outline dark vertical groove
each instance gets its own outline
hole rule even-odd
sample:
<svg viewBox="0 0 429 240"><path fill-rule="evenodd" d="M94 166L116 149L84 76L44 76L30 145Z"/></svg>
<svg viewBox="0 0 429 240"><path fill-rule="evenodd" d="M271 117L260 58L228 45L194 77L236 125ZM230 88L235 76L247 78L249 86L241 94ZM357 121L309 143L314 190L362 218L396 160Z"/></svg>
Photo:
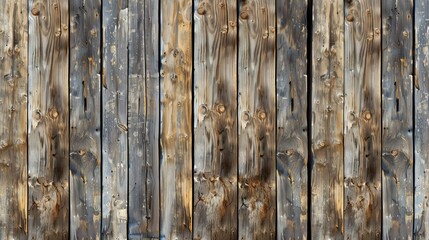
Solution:
<svg viewBox="0 0 429 240"><path fill-rule="evenodd" d="M103 147L102 149L103 143L103 110L102 112L103 104L103 87L104 71L103 72L104 66L104 50L103 41L104 37L103 22L103 0L100 0L100 7L99 11L100 17L99 24L101 32L100 35L100 75L101 77L100 82L101 80L100 87L100 96L99 100L100 108L100 118L99 122L100 126L99 130L100 138L100 145L101 149L100 154L100 190L101 188L100 197L100 222L99 220L100 228L100 236L103 237L103 224L102 226L103 218L103 199L102 195L103 189Z"/></svg>
<svg viewBox="0 0 429 240"><path fill-rule="evenodd" d="M415 231L415 227L414 229L415 223L415 180L416 176L415 169L416 165L415 156L415 123L416 123L415 118L415 89L416 67L416 53L415 49L416 45L416 31L415 18L416 2L419 0L413 0L412 19L412 57L413 55L412 64L413 64L412 69L412 76L413 76L411 85L412 91L412 126L413 142L412 146L413 150L413 199L413 205L412 210L413 208L412 231L412 239L414 239Z"/></svg>
<svg viewBox="0 0 429 240"><path fill-rule="evenodd" d="M275 180L274 178L275 186L275 218L275 238L277 238L278 234L278 217L277 196L277 187L278 189L277 182L277 135L277 108L278 110L277 103L277 51L277 20L278 22L277 15L277 0L274 1L275 10L274 14L275 24L274 28L275 30L274 53L275 62L274 63L274 75L275 81L274 94L275 98L274 99L275 113L274 120L275 118L274 125L274 131L275 141L274 150L275 164L276 168L274 174Z"/></svg>
<svg viewBox="0 0 429 240"><path fill-rule="evenodd" d="M307 140L308 150L307 173L307 185L308 183L307 192L307 233L308 239L312 239L311 234L311 181L313 160L312 157L312 97L312 40L311 42L312 37L313 25L312 21L313 17L313 0L308 0L307 5Z"/></svg>
<svg viewBox="0 0 429 240"><path fill-rule="evenodd" d="M191 142L192 140L191 147L191 152L192 168L191 172L192 180L192 195L194 195L194 168L195 164L194 149L195 136L194 131L195 131L194 124L194 113L195 115L194 106L194 100L195 96L194 85L195 78L194 75L195 69L194 60L195 56L194 49L195 43L194 39L195 35L195 29L194 24L195 26L194 11L195 11L194 6L195 8L194 0L191 0L191 5L192 3L191 10L192 8L191 14L192 28L191 35L192 45L191 43L192 61L191 86L191 97L192 95L191 104ZM191 217L191 221L192 229L195 225L194 224L195 217L194 219L194 196L192 196L192 206L190 215ZM193 228L191 234L193 240L195 238Z"/></svg>
<svg viewBox="0 0 429 240"><path fill-rule="evenodd" d="M159 23L158 32L158 50L157 48L158 56L158 85L159 89L158 96L158 103L159 107L158 116L159 125L158 130L158 165L159 163L158 172L158 187L161 188L161 176L162 158L161 138L162 120L161 115L162 109L161 98L162 94L161 73L161 67L162 59L161 48L162 40L161 42L162 23L161 25L162 1L164 0L158 0L158 25ZM161 189L158 192L159 201L158 216L159 214L158 223L158 235L159 239L162 239L161 232L162 227L161 222L161 208L162 210L161 202L162 204L161 197Z"/></svg>
<svg viewBox="0 0 429 240"><path fill-rule="evenodd" d="M237 140L236 138L237 148L237 152L236 150L237 158L236 156L237 162L237 169L236 167L237 181L236 185L237 193L237 200L236 198L237 203L236 207L237 215L236 213L237 231L237 237L241 236L240 235L239 212L240 204L239 206L240 200L240 194L239 183L238 183L240 175L239 174L240 165L239 160L239 151L240 153L239 145L240 141L239 140L240 137L239 132L240 127L239 118L239 93L239 80L240 82L239 73L239 58L240 54L239 50L240 28L240 9L241 7L240 0L236 0L237 22L236 27L237 25L236 49L237 53L236 62L236 74L237 72L236 81L236 110L237 108L236 117L237 125L236 132Z"/></svg>
<svg viewBox="0 0 429 240"><path fill-rule="evenodd" d="M127 0L127 8L128 6L127 17L128 21L127 22L127 42L128 40L127 47L127 75L126 73L127 79L127 115L126 113L127 119L126 125L129 130L130 123L129 114L129 108L130 96L129 91L130 87L129 86L130 82L129 77L129 72L130 66L129 62L129 58L130 60L128 48L129 50L129 42L133 40L129 37L130 35L130 18L129 1ZM130 200L129 202L130 197L129 190L130 181L129 183L129 170L131 165L131 161L129 161L130 157L129 144L129 136L127 133L127 160L128 158L127 165L127 198L126 196L127 204L127 220L126 235L128 239L129 237L129 229L130 223L129 218ZM143 43L144 41L144 36L143 38ZM144 150L144 154L146 153ZM143 143L144 145L144 140Z"/></svg>
<svg viewBox="0 0 429 240"><path fill-rule="evenodd" d="M383 88L382 84L383 78L383 28L383 1L385 0L380 0L380 21L381 25L380 30L381 31L380 36L380 44L381 48L380 53L380 69L381 67L380 76L380 81L381 85L380 90L380 100L379 105L380 103L381 114L379 122L380 130L380 153L380 161L382 161L383 145L383 122L382 124L383 118ZM380 167L381 185L380 193L381 205L381 232L380 237L383 238L383 227L384 229L383 222L383 214L384 210L383 197L383 172L382 167ZM396 91L396 82L395 80L395 93ZM394 1L392 0L386 0L389 1Z"/></svg>
<svg viewBox="0 0 429 240"><path fill-rule="evenodd" d="M68 77L67 81L68 91L68 125L67 123L68 129L67 128L68 134L68 144L69 154L68 159L69 157L68 166L68 175L67 173L68 181L68 191L69 201L68 206L69 211L68 232L68 239L70 239L71 233L71 219L72 217L71 212L71 208L72 202L71 195L70 172L71 161L70 157L71 149L71 132L70 127L71 129L70 120L71 115L70 106L70 77L71 73L70 70L71 56L71 52L70 47L71 49L70 38L70 19L71 21L70 14L71 11L70 2L74 0L68 0L68 53ZM84 111L86 111L86 98L85 100Z"/></svg>

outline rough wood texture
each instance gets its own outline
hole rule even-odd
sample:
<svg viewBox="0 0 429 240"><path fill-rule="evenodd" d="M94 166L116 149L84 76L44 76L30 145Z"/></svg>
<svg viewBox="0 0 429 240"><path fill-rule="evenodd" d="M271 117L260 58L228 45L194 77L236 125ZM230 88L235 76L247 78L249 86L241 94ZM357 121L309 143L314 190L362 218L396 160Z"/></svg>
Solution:
<svg viewBox="0 0 429 240"><path fill-rule="evenodd" d="M429 34L428 30L429 26L429 3L425 0L415 0L415 53L414 57L415 61L414 70L415 70L414 89L414 114L415 122L414 141L415 167L414 202L414 235L415 239L424 240L429 238L429 207L428 203L429 193L429 149L428 145L429 141L429 69L428 63L429 55Z"/></svg>
<svg viewBox="0 0 429 240"><path fill-rule="evenodd" d="M128 181L127 177L128 171L128 146L127 135L128 131L127 122L127 91L128 53L127 49L128 41L128 4L127 0L111 0L107 1L103 1L102 8L103 46L102 100L102 170L102 238L115 239L125 239L127 236L127 207Z"/></svg>
<svg viewBox="0 0 429 240"><path fill-rule="evenodd" d="M159 48L158 33L159 29L158 18L159 1L153 0L142 1L138 0L129 0L129 51L128 102L129 140L129 195L128 238L133 239L154 239L159 237L159 130Z"/></svg>
<svg viewBox="0 0 429 240"><path fill-rule="evenodd" d="M277 5L277 77L276 81L277 91L277 239L307 239L308 201L308 180L307 165L308 161L307 108L307 0L300 1L278 0Z"/></svg>
<svg viewBox="0 0 429 240"><path fill-rule="evenodd" d="M100 72L101 61L100 57L101 51L100 47L101 27L101 0L71 0L70 5L70 56L71 60L70 67L70 200L70 239L100 239L101 207L101 150L100 125L101 77Z"/></svg>
<svg viewBox="0 0 429 240"><path fill-rule="evenodd" d="M239 36L239 105L238 109L239 147L239 201L238 205L239 223L239 239L275 239L276 223L276 184L275 179L276 175L275 152L276 141L275 130L276 125L275 86L275 57L276 37L275 0L250 0L240 2Z"/></svg>
<svg viewBox="0 0 429 240"><path fill-rule="evenodd" d="M21 0L10 1L8 0L0 0L0 112L0 228L0 239L27 239L27 225L27 109L27 60L28 32L27 15L28 17L27 1Z"/></svg>
<svg viewBox="0 0 429 240"><path fill-rule="evenodd" d="M381 74L381 6L380 0L354 0L346 3L345 46L345 125L344 129L345 179L345 237L352 239L375 239L381 237L382 210L381 195Z"/></svg>
<svg viewBox="0 0 429 240"><path fill-rule="evenodd" d="M237 239L237 165L238 161L237 150L237 7L236 1L218 0L213 1L201 0L196 0L194 6L195 29L194 56L195 71L194 80L194 142L194 189L193 193L194 211L193 239Z"/></svg>
<svg viewBox="0 0 429 240"><path fill-rule="evenodd" d="M43 1L37 1L29 0L29 6L30 10L29 19L29 42L29 78L28 133L28 209L28 239L67 239L69 235L69 106L68 72L69 66L69 35L68 30L69 20L68 1L51 0Z"/></svg>
<svg viewBox="0 0 429 240"><path fill-rule="evenodd" d="M383 234L383 239L412 239L413 219L413 101L413 79L412 74L413 54L412 44L413 38L413 21L412 17L413 7L413 0L383 0L382 5L383 34L382 39L382 109L382 127L382 166Z"/></svg>
<svg viewBox="0 0 429 240"><path fill-rule="evenodd" d="M161 51L162 55L161 84L161 146L162 150L161 169L161 227L161 239L192 239L192 134L192 35L192 0L161 0Z"/></svg>
<svg viewBox="0 0 429 240"><path fill-rule="evenodd" d="M313 160L312 165L311 190L311 236L316 239L338 239L343 238L344 230L343 205L344 201L343 196L343 129L344 69L344 32L344 5L343 0L330 1L313 1L312 63L312 129L311 144Z"/></svg>

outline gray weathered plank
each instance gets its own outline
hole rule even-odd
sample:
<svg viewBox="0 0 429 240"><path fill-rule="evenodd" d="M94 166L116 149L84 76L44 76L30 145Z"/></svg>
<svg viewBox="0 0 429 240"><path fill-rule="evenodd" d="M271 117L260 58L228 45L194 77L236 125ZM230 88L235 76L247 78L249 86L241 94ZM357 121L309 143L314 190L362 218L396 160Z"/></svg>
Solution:
<svg viewBox="0 0 429 240"><path fill-rule="evenodd" d="M101 65L101 49L100 45L101 31L101 0L71 0L70 5L70 118L70 239L100 239L101 211L101 148L100 125L101 77L100 73Z"/></svg>
<svg viewBox="0 0 429 240"><path fill-rule="evenodd" d="M127 107L128 53L127 49L128 41L128 0L119 0L117 1L104 1L102 5L102 21L103 37L102 44L103 48L102 93L102 202L102 238L117 239L125 239L127 236L127 192L128 181L127 177L128 171Z"/></svg>
<svg viewBox="0 0 429 240"><path fill-rule="evenodd" d="M381 9L380 0L354 0L346 2L345 45L345 124L344 128L345 182L345 230L346 238L355 239L375 239L381 237L382 212L381 191L381 59Z"/></svg>
<svg viewBox="0 0 429 240"><path fill-rule="evenodd" d="M37 1L29 0L30 11L29 18L29 68L28 141L28 235L29 239L67 239L69 235L69 106L68 70L69 66L69 37L68 28L69 22L68 1L51 0L43 1Z"/></svg>
<svg viewBox="0 0 429 240"><path fill-rule="evenodd" d="M129 199L128 234L129 239L154 239L159 237L159 138L159 64L158 34L159 28L158 17L159 1L153 0L142 1L138 0L129 0L129 45L128 100L129 142L129 190L128 195Z"/></svg>
<svg viewBox="0 0 429 240"><path fill-rule="evenodd" d="M275 0L250 0L240 2L239 37L239 87L238 125L239 131L239 175L238 179L239 189L238 217L239 221L239 239L274 239L276 228L276 184L275 179L276 175L275 152L276 141L275 130L276 123L275 88L275 51L276 37Z"/></svg>
<svg viewBox="0 0 429 240"><path fill-rule="evenodd" d="M194 31L195 36L194 45L194 63L195 67L194 78L194 142L194 183L193 200L195 209L194 216L193 235L194 239L237 239L237 166L238 162L237 149L237 22L237 1L217 0L213 1L201 0L195 0L194 9L195 26Z"/></svg>
<svg viewBox="0 0 429 240"><path fill-rule="evenodd" d="M9 0L0 0L0 115L0 231L0 239L27 239L27 140L27 77L28 15L27 1L23 0L7 1Z"/></svg>
<svg viewBox="0 0 429 240"><path fill-rule="evenodd" d="M316 239L338 239L343 238L344 230L343 203L343 169L344 165L343 150L343 133L344 65L344 19L344 0L324 1L313 1L313 16L312 49L312 114L311 118L312 124L311 144L313 159L312 165L311 188L311 236Z"/></svg>
<svg viewBox="0 0 429 240"><path fill-rule="evenodd" d="M276 81L277 91L277 239L307 239L308 201L308 179L307 166L308 160L307 111L307 4L306 0L300 1L278 0L276 4L277 16L277 77Z"/></svg>
<svg viewBox="0 0 429 240"><path fill-rule="evenodd" d="M162 150L161 171L161 214L160 219L161 239L192 239L192 127L192 27L192 0L161 0L161 61L162 65L161 74L161 146Z"/></svg>
<svg viewBox="0 0 429 240"><path fill-rule="evenodd" d="M413 116L413 51L412 47L413 41L413 20L412 16L413 8L413 0L382 0L382 7L383 32L382 41L382 128L382 184L383 218L383 239L412 239L413 219Z"/></svg>

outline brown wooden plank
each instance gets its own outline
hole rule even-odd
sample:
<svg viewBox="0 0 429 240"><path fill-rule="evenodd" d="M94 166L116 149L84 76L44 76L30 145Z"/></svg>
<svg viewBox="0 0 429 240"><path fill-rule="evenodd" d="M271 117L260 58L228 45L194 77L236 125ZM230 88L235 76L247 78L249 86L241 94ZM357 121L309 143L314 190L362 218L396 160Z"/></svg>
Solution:
<svg viewBox="0 0 429 240"><path fill-rule="evenodd" d="M238 72L239 80L239 105L238 109L239 117L239 201L238 209L239 229L239 239L275 239L276 223L276 184L275 179L276 175L275 150L276 143L275 128L276 124L275 87L275 51L276 37L275 0L250 0L248 1L240 1L239 38L239 68Z"/></svg>
<svg viewBox="0 0 429 240"><path fill-rule="evenodd" d="M129 174L128 239L154 239L159 237L159 130L159 51L158 47L159 43L158 33L159 29L158 18L159 1L153 0L142 1L138 0L129 0L129 51L128 55L129 61L128 77L129 85L128 92L129 120Z"/></svg>
<svg viewBox="0 0 429 240"><path fill-rule="evenodd" d="M101 33L101 0L71 0L70 6L70 120L70 239L99 239L101 231L100 227L101 223L101 140L100 131L101 123L100 119L101 83L101 61L100 57L101 51L100 43Z"/></svg>
<svg viewBox="0 0 429 240"><path fill-rule="evenodd" d="M343 130L344 68L344 37L343 33L344 25L344 0L331 0L313 1L312 60L312 133L311 138L313 160L311 184L311 236L317 239L338 239L343 238L344 231L343 200Z"/></svg>
<svg viewBox="0 0 429 240"><path fill-rule="evenodd" d="M236 1L218 0L213 1L195 0L194 17L195 21L194 30L195 37L194 44L194 62L195 66L194 79L194 134L194 189L193 193L194 211L194 239L237 239L237 166L238 162L237 147L237 7Z"/></svg>
<svg viewBox="0 0 429 240"><path fill-rule="evenodd" d="M192 64L192 0L161 0L161 58L162 62L161 77L161 146L162 150L161 169L161 193L161 214L160 218L161 238L170 239L192 239L192 233Z"/></svg>
<svg viewBox="0 0 429 240"><path fill-rule="evenodd" d="M21 0L10 1L6 0L0 0L0 118L0 228L0 239L26 239L27 235L27 135L27 75L28 25L28 12L27 1Z"/></svg>
<svg viewBox="0 0 429 240"><path fill-rule="evenodd" d="M381 0L354 0L346 3L345 32L345 123L344 131L345 179L345 230L346 238L355 239L375 239L381 237L382 210L381 195L381 63Z"/></svg>
<svg viewBox="0 0 429 240"><path fill-rule="evenodd" d="M124 0L116 1L103 1L102 8L103 49L102 98L102 189L102 238L115 239L126 239L127 235L127 203L128 171L127 110L128 50L127 52L128 40L128 1Z"/></svg>
<svg viewBox="0 0 429 240"><path fill-rule="evenodd" d="M307 1L276 0L277 18L277 76L276 80L277 94L277 239L307 239L308 201L308 178L307 165L308 161L307 100Z"/></svg>
<svg viewBox="0 0 429 240"><path fill-rule="evenodd" d="M413 0L382 0L382 7L383 33L382 42L382 120L382 169L383 233L383 239L412 239L413 223L413 101L413 54L413 33L413 20L412 16L413 10Z"/></svg>
<svg viewBox="0 0 429 240"><path fill-rule="evenodd" d="M29 0L30 14L29 19L29 45L29 67L28 144L28 222L28 239L67 239L69 235L69 105L68 71L69 67L69 35L68 31L69 21L68 1L51 0L43 1L37 1Z"/></svg>

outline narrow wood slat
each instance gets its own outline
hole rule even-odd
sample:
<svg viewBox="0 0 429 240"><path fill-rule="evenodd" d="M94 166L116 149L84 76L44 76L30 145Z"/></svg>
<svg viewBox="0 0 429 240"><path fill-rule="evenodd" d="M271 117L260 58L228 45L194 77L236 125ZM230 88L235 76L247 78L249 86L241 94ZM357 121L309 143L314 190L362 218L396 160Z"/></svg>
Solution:
<svg viewBox="0 0 429 240"><path fill-rule="evenodd" d="M238 72L239 80L239 104L238 108L239 134L239 202L238 208L239 230L239 239L274 239L276 228L276 185L275 178L276 174L275 153L276 140L275 131L276 124L275 87L275 51L276 37L275 0L250 0L248 1L240 1L239 38L239 68Z"/></svg>
<svg viewBox="0 0 429 240"><path fill-rule="evenodd" d="M127 236L127 222L128 218L127 213L128 162L127 119L127 91L128 53L127 49L128 41L128 0L118 0L116 1L103 1L102 8L102 21L103 37L102 44L103 48L102 97L102 202L102 238L119 239L125 239Z"/></svg>
<svg viewBox="0 0 429 240"><path fill-rule="evenodd" d="M308 161L307 110L307 10L307 0L300 1L278 0L276 4L277 16L277 76L276 80L277 94L277 239L307 239L308 201L308 178L307 165Z"/></svg>
<svg viewBox="0 0 429 240"><path fill-rule="evenodd" d="M382 0L382 7L383 33L382 40L382 126L382 169L383 233L383 239L411 239L413 228L413 106L413 51L412 47L413 41L413 20L412 16L413 8L413 0Z"/></svg>
<svg viewBox="0 0 429 240"><path fill-rule="evenodd" d="M194 181L193 200L195 208L194 213L194 239L237 239L237 166L238 162L237 147L237 7L236 1L218 0L213 1L201 0L196 0L194 8L195 25L194 30L195 37L194 44L194 62L195 66L194 79L194 142Z"/></svg>
<svg viewBox="0 0 429 240"><path fill-rule="evenodd" d="M192 0L161 0L161 61L162 65L161 74L161 149L162 153L161 166L161 193L161 214L161 239L192 239L192 233L192 117L192 17Z"/></svg>
<svg viewBox="0 0 429 240"><path fill-rule="evenodd" d="M311 144L313 160L312 164L311 189L311 236L316 239L342 239L344 234L343 197L344 188L343 181L343 170L344 166L343 149L343 139L344 63L344 4L343 0L324 1L313 1L312 61L312 115Z"/></svg>
<svg viewBox="0 0 429 240"><path fill-rule="evenodd" d="M101 31L101 0L71 0L70 6L70 124L70 239L95 239L100 238L101 212L101 141L100 130L101 76L100 72L101 66L101 49L100 45Z"/></svg>
<svg viewBox="0 0 429 240"><path fill-rule="evenodd" d="M159 48L159 43L158 33L159 29L158 16L159 2L155 0L129 0L129 51L128 55L129 61L128 79L129 83L128 96L129 147L129 190L128 195L129 199L128 234L128 239L154 239L159 237L159 121Z"/></svg>
<svg viewBox="0 0 429 240"><path fill-rule="evenodd" d="M27 1L21 0L10 1L6 0L0 0L0 112L0 228L0 239L26 239L27 235L27 117L27 70L28 30L28 12Z"/></svg>
<svg viewBox="0 0 429 240"><path fill-rule="evenodd" d="M345 230L346 238L355 239L373 239L381 237L382 213L381 190L381 74L381 0L354 0L346 3L345 32L345 123L344 131L345 177Z"/></svg>
<svg viewBox="0 0 429 240"><path fill-rule="evenodd" d="M28 138L28 234L28 239L67 239L69 235L69 107L69 90L68 86L69 68L69 20L68 1L51 0L43 1L37 1L29 0L29 34L29 71Z"/></svg>

